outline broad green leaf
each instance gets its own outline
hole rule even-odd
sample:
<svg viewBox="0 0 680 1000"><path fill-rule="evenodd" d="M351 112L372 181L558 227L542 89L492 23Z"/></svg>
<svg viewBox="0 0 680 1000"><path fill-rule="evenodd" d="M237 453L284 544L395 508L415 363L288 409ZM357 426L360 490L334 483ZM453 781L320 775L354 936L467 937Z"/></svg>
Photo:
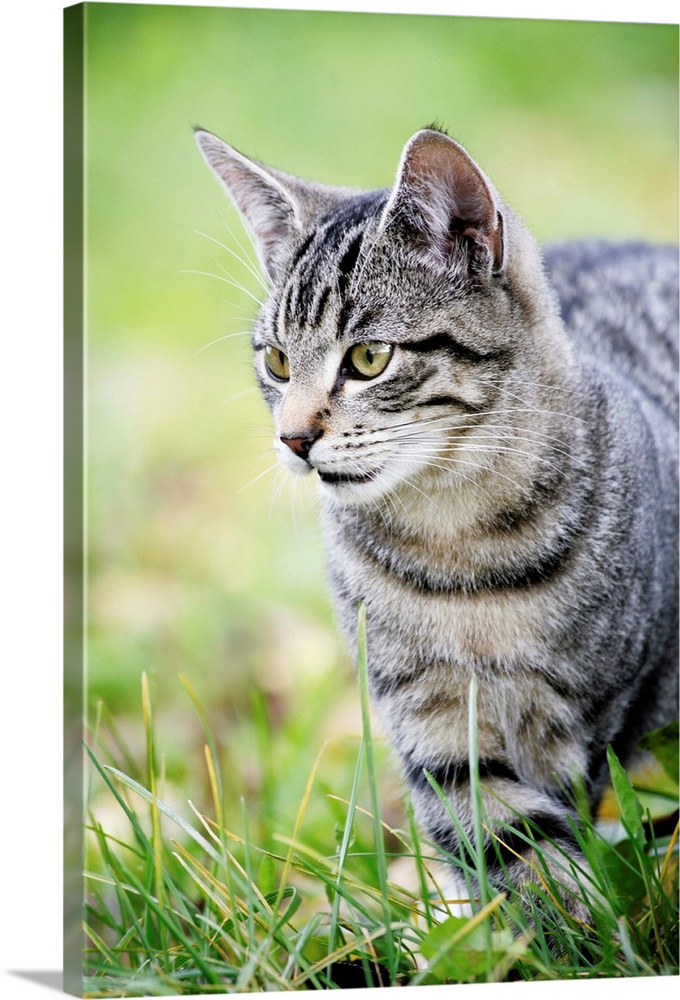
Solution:
<svg viewBox="0 0 680 1000"><path fill-rule="evenodd" d="M616 892L618 901L624 913L629 916L633 915L641 904L647 891L646 885L638 864L635 847L629 840L625 840L613 847L607 844L600 844L599 849L600 862Z"/></svg>
<svg viewBox="0 0 680 1000"><path fill-rule="evenodd" d="M607 756L612 784L621 814L622 821L630 836L635 839L640 846L644 845L646 839L642 821L642 807L630 781L624 769L610 744L607 748Z"/></svg>
<svg viewBox="0 0 680 1000"><path fill-rule="evenodd" d="M430 970L440 981L453 980L460 982L468 982L486 973L488 966L487 948L491 953L491 964L495 965L513 945L515 940L512 933L509 929L489 933L487 926L472 923L471 918L452 916L431 929L421 944L421 952L431 963ZM466 926L471 929L466 933Z"/></svg>

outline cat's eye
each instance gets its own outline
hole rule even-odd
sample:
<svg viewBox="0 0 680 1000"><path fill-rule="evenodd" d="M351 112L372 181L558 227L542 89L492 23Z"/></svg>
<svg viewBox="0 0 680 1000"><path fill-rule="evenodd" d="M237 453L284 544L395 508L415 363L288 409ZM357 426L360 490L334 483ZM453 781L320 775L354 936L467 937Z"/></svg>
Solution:
<svg viewBox="0 0 680 1000"><path fill-rule="evenodd" d="M384 371L393 353L393 345L380 342L364 342L356 345L350 349L347 359L354 374L360 378L369 379L376 377Z"/></svg>
<svg viewBox="0 0 680 1000"><path fill-rule="evenodd" d="M277 379L287 381L290 377L289 363L287 355L279 348L271 346L266 346L264 350L265 365L272 376Z"/></svg>

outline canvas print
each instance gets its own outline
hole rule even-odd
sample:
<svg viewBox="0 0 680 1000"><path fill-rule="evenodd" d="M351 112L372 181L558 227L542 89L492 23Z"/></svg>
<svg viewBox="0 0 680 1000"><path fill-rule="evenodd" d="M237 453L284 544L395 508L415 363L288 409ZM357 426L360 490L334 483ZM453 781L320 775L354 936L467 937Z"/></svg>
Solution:
<svg viewBox="0 0 680 1000"><path fill-rule="evenodd" d="M526 982L678 975L678 885L678 44L677 25L85 3L66 10L66 232L67 616L66 984L76 996L126 997L490 983Z"/></svg>

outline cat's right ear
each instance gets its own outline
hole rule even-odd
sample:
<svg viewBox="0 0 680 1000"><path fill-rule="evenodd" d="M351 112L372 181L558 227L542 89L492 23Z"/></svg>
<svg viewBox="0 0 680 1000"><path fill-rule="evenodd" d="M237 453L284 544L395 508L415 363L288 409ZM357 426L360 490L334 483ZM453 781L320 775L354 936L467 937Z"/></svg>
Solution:
<svg viewBox="0 0 680 1000"><path fill-rule="evenodd" d="M304 220L300 188L303 183L271 169L260 163L245 156L211 133L202 129L195 129L195 137L201 153L209 166L223 184L254 236L259 255L269 276L274 276L276 256L300 234Z"/></svg>

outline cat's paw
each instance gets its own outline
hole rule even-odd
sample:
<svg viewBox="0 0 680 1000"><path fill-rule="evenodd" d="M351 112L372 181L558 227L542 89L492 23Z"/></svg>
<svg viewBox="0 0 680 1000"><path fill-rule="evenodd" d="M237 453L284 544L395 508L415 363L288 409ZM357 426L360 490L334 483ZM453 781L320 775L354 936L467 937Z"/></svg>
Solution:
<svg viewBox="0 0 680 1000"><path fill-rule="evenodd" d="M547 908L562 915L565 923L576 922L586 931L594 931L593 911L601 912L610 906L596 886L585 858L579 853L550 855L550 845L541 843L538 853L534 852L512 874L512 882L525 909Z"/></svg>

